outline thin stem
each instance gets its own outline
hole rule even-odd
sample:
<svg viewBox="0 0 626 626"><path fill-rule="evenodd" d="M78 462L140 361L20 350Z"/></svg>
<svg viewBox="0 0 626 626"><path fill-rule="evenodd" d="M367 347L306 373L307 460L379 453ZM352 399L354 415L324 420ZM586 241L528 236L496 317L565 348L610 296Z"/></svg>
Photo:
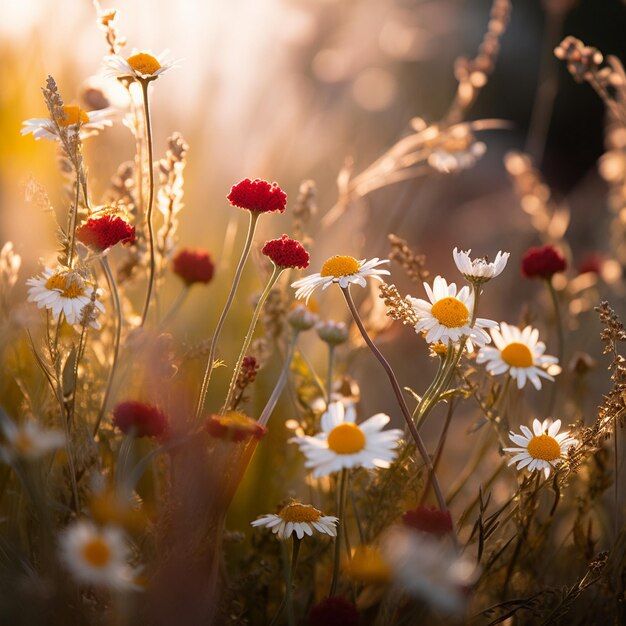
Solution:
<svg viewBox="0 0 626 626"><path fill-rule="evenodd" d="M286 577L286 590L280 605L269 626L272 626L277 623L280 616L286 605L287 606L288 616L288 622L289 626L295 626L295 620L293 606L293 597L292 590L293 580L298 560L299 551L302 540L292 535L292 549L291 562L288 573ZM286 549L285 552L285 561L286 559Z"/></svg>
<svg viewBox="0 0 626 626"><path fill-rule="evenodd" d="M247 235L243 250L234 276L233 281L229 295L222 311L212 338L208 359L204 375L198 402L195 413L196 421L199 417L203 409L214 364L214 360L219 337L238 286L245 263L249 254L254 235L259 214L255 213L251 211Z"/></svg>
<svg viewBox="0 0 626 626"><path fill-rule="evenodd" d="M156 262L155 264L154 239L152 219L154 192L154 179L153 150L152 133L150 117L148 92L149 88L149 81L142 80L141 83L143 98L148 154L147 153L148 165L149 186L148 195L148 203L146 213L146 222L148 230L149 258L149 268L148 287L142 315L141 326L145 325L154 286Z"/></svg>
<svg viewBox="0 0 626 626"><path fill-rule="evenodd" d="M416 426L418 431L427 416L440 400L441 394L446 392L453 377L466 345L469 338L465 335L460 341L458 350L455 351L452 343L449 343L445 361L440 381L433 391L431 396L423 409L420 404L416 421ZM479 284L472 283L472 287L474 299L470 328L474 327L477 318L478 304L481 292Z"/></svg>
<svg viewBox="0 0 626 626"><path fill-rule="evenodd" d="M299 330L294 330L288 349L284 364L277 382L268 401L265 406L258 420L259 424L265 428L273 411L282 393L287 382L291 364L295 351L297 340L299 334Z"/></svg>
<svg viewBox="0 0 626 626"><path fill-rule="evenodd" d="M365 342L384 368L386 372L399 405L417 448L431 476L430 481L440 509L443 511L447 510L446 503L437 478L434 471L431 459L411 416L392 368L370 338L361 320L350 293L349 286L341 289L348 305L348 306ZM456 544L456 537L454 534L454 540Z"/></svg>
<svg viewBox="0 0 626 626"><path fill-rule="evenodd" d="M454 400L452 399L449 403L448 409L442 431L433 459L433 468L435 472L442 457L443 450L446 440L449 427L454 409ZM423 493L420 505L424 505L424 499L429 489L425 489ZM430 479L427 476L427 481Z"/></svg>
<svg viewBox="0 0 626 626"><path fill-rule="evenodd" d="M263 306L269 295L272 289L284 269L274 265L272 273L268 282L256 306L236 364L234 368L225 402L221 411L226 411L232 402L237 380L242 364L253 337Z"/></svg>
<svg viewBox="0 0 626 626"><path fill-rule="evenodd" d="M76 224L80 192L80 171L76 170L76 189L75 198L70 217L69 231L70 242L68 256L68 267L71 269L72 265L75 247L75 238Z"/></svg>
<svg viewBox="0 0 626 626"><path fill-rule="evenodd" d="M558 61L553 53L554 46L560 39L563 23L564 13L560 11L552 11L548 10L543 38L539 74L526 143L525 151L530 154L538 165L542 163L546 140L552 115L555 97L557 92L558 66Z"/></svg>
<svg viewBox="0 0 626 626"><path fill-rule="evenodd" d="M337 533L335 541L334 564L329 596L332 597L336 594L338 584L341 556L341 538L345 523L344 517L345 513L346 496L348 479L348 470L343 468L340 475L338 486L338 511L337 515L338 519Z"/></svg>
<svg viewBox="0 0 626 626"><path fill-rule="evenodd" d="M615 466L614 491L614 512L615 534L617 538L620 527L619 523L620 513L618 504L619 502L619 469L618 446L618 421L617 414L615 414L614 419L614 462Z"/></svg>
<svg viewBox="0 0 626 626"><path fill-rule="evenodd" d="M118 359L122 328L122 313L120 300L115 281L110 268L107 257L101 257L101 266L104 272L112 298L114 311L116 316L116 326L113 347L113 354L105 391L100 410L93 432L94 439L97 434L103 418L106 413L114 379Z"/></svg>
<svg viewBox="0 0 626 626"><path fill-rule="evenodd" d="M78 383L78 374L79 364L85 349L86 341L86 333L87 329L86 325L82 325L78 348L76 354L73 370L73 388L72 397L69 409L69 414L68 419L70 428L73 422L75 414L75 408Z"/></svg>
<svg viewBox="0 0 626 626"><path fill-rule="evenodd" d="M164 327L175 317L185 300L190 290L190 285L184 284L182 289L172 304L169 310L163 318L160 323L160 328Z"/></svg>

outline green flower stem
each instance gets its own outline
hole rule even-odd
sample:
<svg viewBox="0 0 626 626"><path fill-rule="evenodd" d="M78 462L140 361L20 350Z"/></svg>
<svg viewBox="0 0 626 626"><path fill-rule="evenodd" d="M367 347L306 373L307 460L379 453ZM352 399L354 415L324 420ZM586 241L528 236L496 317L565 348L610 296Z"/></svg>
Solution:
<svg viewBox="0 0 626 626"><path fill-rule="evenodd" d="M292 337L290 341L284 364L277 382L268 401L265 406L258 420L259 424L265 428L273 411L282 393L287 382L291 364L295 352L299 331L294 329Z"/></svg>
<svg viewBox="0 0 626 626"><path fill-rule="evenodd" d="M329 597L333 597L336 593L338 584L341 556L341 538L345 524L344 518L348 480L348 470L343 468L340 475L338 483L338 496L337 515L338 519L337 532L335 540L334 563Z"/></svg>
<svg viewBox="0 0 626 626"><path fill-rule="evenodd" d="M448 389L466 345L468 337L464 336L461 340L457 351L454 350L453 345L449 343L442 373L439 381L434 381L433 385L436 385L428 399L428 404L424 403L424 408L420 405L417 412L416 424L418 431L427 416ZM474 327L477 317L478 304L480 296L480 286L472 283L472 287L474 295L474 302L471 321L470 322L470 328Z"/></svg>
<svg viewBox="0 0 626 626"><path fill-rule="evenodd" d="M434 472L432 462L427 450L411 416L392 368L370 338L361 320L350 293L349 287L341 288L349 308L363 338L370 349L379 361L386 372L399 405L415 444L431 476L430 481L438 503L439 508L443 511L447 510L446 502L440 487L437 477ZM454 534L454 540L456 543L456 537Z"/></svg>
<svg viewBox="0 0 626 626"><path fill-rule="evenodd" d="M247 332L237 361L235 366L224 405L223 404L222 412L226 411L232 402L237 380L241 367L244 358L252 340L263 306L276 282L280 276L284 268L274 265L272 273L264 290L256 306Z"/></svg>
<svg viewBox="0 0 626 626"><path fill-rule="evenodd" d="M285 594L269 626L277 624L280 617L286 605L287 607L288 621L289 626L296 626L293 604L293 593L292 591L293 581L297 565L300 546L302 540L292 535L292 548L291 563L288 572L286 566L286 587ZM285 560L287 560L286 549L284 550Z"/></svg>
<svg viewBox="0 0 626 626"><path fill-rule="evenodd" d="M142 88L147 144L148 174L149 178L148 201L146 212L146 222L148 230L149 258L149 268L148 287L140 327L145 324L154 288L156 263L155 261L154 238L152 220L154 193L154 174L152 133L149 106L149 80L142 80L140 83Z"/></svg>
<svg viewBox="0 0 626 626"><path fill-rule="evenodd" d="M81 187L80 186L80 174L78 169L77 171L76 190L74 202L71 211L68 227L69 231L68 235L70 239L69 240L68 260L67 264L70 269L72 266L75 247L75 235L79 200Z"/></svg>
<svg viewBox="0 0 626 626"><path fill-rule="evenodd" d="M94 439L97 434L103 418L106 413L111 392L117 364L121 339L122 325L122 316L121 305L115 281L110 268L107 257L101 257L101 266L105 274L108 286L112 297L114 310L116 317L116 327L113 346L113 356L102 403L93 432Z"/></svg>
<svg viewBox="0 0 626 626"><path fill-rule="evenodd" d="M246 261L248 257L256 228L259 214L250 211L250 217L246 239L238 265L236 269L229 295L222 311L212 338L211 344L198 402L195 413L196 420L199 419L205 404L206 396L214 364L214 360L217 346L220 335L240 281L243 269Z"/></svg>

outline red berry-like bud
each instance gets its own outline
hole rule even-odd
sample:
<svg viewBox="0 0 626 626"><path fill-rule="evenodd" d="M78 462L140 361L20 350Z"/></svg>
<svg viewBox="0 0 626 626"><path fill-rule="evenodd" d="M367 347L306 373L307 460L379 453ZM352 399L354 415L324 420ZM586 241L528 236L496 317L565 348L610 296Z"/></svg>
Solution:
<svg viewBox="0 0 626 626"><path fill-rule="evenodd" d="M233 186L227 198L232 205L258 213L270 212L275 211L284 212L286 205L287 196L275 182L271 183L261 179L250 180L246 178Z"/></svg>
<svg viewBox="0 0 626 626"><path fill-rule="evenodd" d="M76 237L80 242L101 252L119 243L132 243L135 238L135 227L130 224L124 219L117 215L104 215L100 217L93 217L89 218L81 225L76 230Z"/></svg>
<svg viewBox="0 0 626 626"><path fill-rule="evenodd" d="M406 512L402 515L402 520L405 526L440 537L452 532L453 528L451 516L449 511L443 511L434 507L430 507L418 506L417 508Z"/></svg>
<svg viewBox="0 0 626 626"><path fill-rule="evenodd" d="M121 403L116 406L113 412L114 419L113 420L114 425L126 434L133 434L137 437L153 437L161 439L167 435L168 431L168 419L157 407L146 403L135 401L127 401Z"/></svg>
<svg viewBox="0 0 626 626"><path fill-rule="evenodd" d="M541 278L548 279L552 277L555 273L562 272L566 269L567 265L565 258L553 245L547 245L541 248L531 248L523 255L521 269L524 276L528 278Z"/></svg>
<svg viewBox="0 0 626 626"><path fill-rule="evenodd" d="M213 278L215 267L213 262L208 252L200 249L189 249L185 248L178 251L174 257L172 263L172 270L178 276L188 285L196 283L209 283Z"/></svg>
<svg viewBox="0 0 626 626"><path fill-rule="evenodd" d="M276 266L283 268L297 268L304 269L308 267L310 259L309 254L304 248L301 243L296 240L289 238L285 233L281 238L267 241L262 249L262 253L273 261Z"/></svg>

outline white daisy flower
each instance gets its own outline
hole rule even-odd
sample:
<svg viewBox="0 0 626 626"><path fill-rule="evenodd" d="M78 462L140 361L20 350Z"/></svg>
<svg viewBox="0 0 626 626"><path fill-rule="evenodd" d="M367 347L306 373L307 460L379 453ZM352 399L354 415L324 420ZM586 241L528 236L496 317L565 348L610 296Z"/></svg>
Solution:
<svg viewBox="0 0 626 626"><path fill-rule="evenodd" d="M105 77L128 78L139 80L153 80L170 69L177 67L178 61L168 59L168 52L166 51L158 55L154 55L146 51L141 52L135 52L130 56L126 58L119 55L109 55L104 58L104 67L102 72Z"/></svg>
<svg viewBox="0 0 626 626"><path fill-rule="evenodd" d="M504 448L504 451L518 453L510 459L508 466L518 463L517 468L519 470L527 466L529 471L538 470L543 471L547 479L552 467L556 466L566 454L569 448L578 444L578 440L570 436L569 430L558 435L561 424L561 420L554 421L547 419L542 422L536 419L533 422L533 432L525 425L520 426L522 435L510 432L509 438L520 447Z"/></svg>
<svg viewBox="0 0 626 626"><path fill-rule="evenodd" d="M371 277L382 282L380 275L390 275L389 271L385 269L374 269L383 264L389 263L389 260L381 260L377 258L367 261L363 259L358 260L350 256L342 256L336 255L326 260L322 266L320 273L316 273L294 282L291 286L297 290L295 295L297 299L305 298L307 302L317 287L321 286L324 290L333 283L338 283L341 288L345 288L352 284L359 284L362 288L366 286L366 277Z"/></svg>
<svg viewBox="0 0 626 626"><path fill-rule="evenodd" d="M66 118L57 120L59 126L67 129L69 133L79 132L81 140L93 135L104 128L112 125L113 108L105 108L88 112L75 105L64 105L63 110ZM22 135L32 134L36 140L43 138L49 140L56 140L59 136L59 131L54 120L47 118L34 118L23 121Z"/></svg>
<svg viewBox="0 0 626 626"><path fill-rule="evenodd" d="M9 419L2 419L0 426L3 432L7 445L0 446L0 458L9 463L16 459L30 461L35 460L65 445L65 435L61 431L44 429L35 420L30 420L18 425Z"/></svg>
<svg viewBox="0 0 626 626"><path fill-rule="evenodd" d="M435 608L449 614L462 614L466 609L469 597L465 590L477 579L478 571L474 563L466 557L457 555L454 549L448 544L430 535L407 528L397 526L391 528L384 534L381 547L382 553L392 572L396 584L411 594L421 598Z"/></svg>
<svg viewBox="0 0 626 626"><path fill-rule="evenodd" d="M59 319L61 313L63 312L67 323L71 325L81 323L83 310L86 305L92 305L93 288L87 285L84 279L75 271L60 267L55 270L46 267L41 276L27 279L26 283L29 287L28 294L28 301L36 303L38 308L51 309L55 322ZM104 312L104 305L96 298L93 302L93 313ZM89 322L90 326L99 329L100 325L92 313Z"/></svg>
<svg viewBox="0 0 626 626"><path fill-rule="evenodd" d="M388 468L396 455L395 449L402 434L400 429L381 430L390 421L390 417L380 412L359 425L355 423L356 412L352 405L346 407L340 402L331 402L327 410L321 417L322 432L314 436L293 437L290 441L297 443L306 458L305 466L313 469L314 477L319 478L338 471L355 467L374 468Z"/></svg>
<svg viewBox="0 0 626 626"><path fill-rule="evenodd" d="M315 531L335 537L337 532L336 525L338 521L337 517L323 515L323 513L312 506L293 501L288 504L277 514L265 515L250 523L254 527L267 527L282 540L288 539L294 532L299 540L306 535L311 536Z"/></svg>
<svg viewBox="0 0 626 626"><path fill-rule="evenodd" d="M505 269L510 253L499 251L496 256L494 262L489 262L486 257L474 259L470 258L471 249L467 251L458 251L455 246L453 256L456 266L464 277L469 281L475 283L484 283L497 276Z"/></svg>
<svg viewBox="0 0 626 626"><path fill-rule="evenodd" d="M61 534L59 540L60 557L64 564L78 582L104 587L118 589L125 589L134 588L133 573L127 562L128 556L128 550L122 530L114 526L98 527L91 522L84 520L79 520L66 528Z"/></svg>
<svg viewBox="0 0 626 626"><path fill-rule="evenodd" d="M466 345L469 351L473 349L471 341L481 346L491 341L490 335L483 328L497 327L497 322L477 317L473 326L470 325L472 320L474 304L474 294L469 286L464 286L457 292L456 283L448 283L442 276L436 276L432 288L425 282L424 286L430 302L407 296L418 319L415 328L416 332L425 331L427 343L441 342L446 344L450 341L456 343L464 336L469 337Z"/></svg>
<svg viewBox="0 0 626 626"><path fill-rule="evenodd" d="M522 331L517 327L502 322L499 329L492 329L491 333L495 347L482 347L477 356L477 363L486 363L487 370L492 376L508 372L517 382L517 388L522 389L528 379L537 390L541 389L541 377L554 382L553 376L549 374L546 368L554 367L559 361L555 356L543 355L546 347L544 343L538 340L539 335L538 331L527 325Z"/></svg>

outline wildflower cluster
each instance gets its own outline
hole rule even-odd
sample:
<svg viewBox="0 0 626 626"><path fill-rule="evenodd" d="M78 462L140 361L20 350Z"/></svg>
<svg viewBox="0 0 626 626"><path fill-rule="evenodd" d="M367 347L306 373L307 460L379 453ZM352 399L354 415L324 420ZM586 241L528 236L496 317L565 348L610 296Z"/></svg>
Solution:
<svg viewBox="0 0 626 626"><path fill-rule="evenodd" d="M623 294L618 243L586 256L569 232L570 211L549 188L530 155L508 152L504 163L530 228L488 241L489 229L442 228L435 241L408 225L407 195L382 220L375 202L361 202L372 191L386 188L384 202L394 199L395 184L467 173L487 151L482 131L507 127L501 120L468 120L468 110L492 74L511 13L511 0L493 0L487 29L475 58L458 58L453 71L459 86L447 112L434 122L410 119L410 130L358 173L349 158L337 176L337 202L328 209L326 187L312 181L296 182L269 157L261 164L282 183L249 177L234 183L214 175L201 203L213 212L192 225L196 248L186 243L187 204L198 204L184 184L200 170L187 166L190 146L179 133L153 133L153 98L167 98L166 86L179 62L143 48L128 51L114 9L95 8L107 51L99 75L123 95L114 108L105 88L90 95L102 108L66 103L52 76L42 89L48 116L23 121L24 140L45 139L60 152L66 201L56 208L35 182L26 189L52 221L60 248L35 270L22 242L5 242L0 249L0 507L1 579L0 613L10 621L76 623L313 624L571 623L620 623L624 568L621 429L626 421L625 330L618 311L604 299ZM569 36L554 50L576 80L589 83L603 99L620 134L611 152L624 152L626 87L620 62ZM111 126L131 130L135 157L120 164L106 190L100 166L83 144L97 132L104 147ZM600 162L601 175L612 184L613 219L624 222L626 159ZM400 22L381 30L380 45L398 53L416 45ZM570 3L546 2L549 16L563 18ZM314 74L326 66L321 52L312 61ZM355 97L364 94L361 76L353 81ZM605 381L596 365L608 355ZM379 257L381 241L390 247L388 258ZM212 240L198 227L210 220ZM417 243L386 232L393 227ZM547 554L558 564L548 575ZM299 192L288 204L290 185Z"/></svg>

